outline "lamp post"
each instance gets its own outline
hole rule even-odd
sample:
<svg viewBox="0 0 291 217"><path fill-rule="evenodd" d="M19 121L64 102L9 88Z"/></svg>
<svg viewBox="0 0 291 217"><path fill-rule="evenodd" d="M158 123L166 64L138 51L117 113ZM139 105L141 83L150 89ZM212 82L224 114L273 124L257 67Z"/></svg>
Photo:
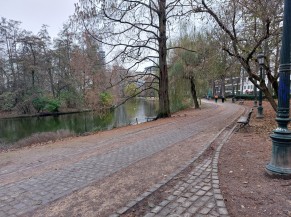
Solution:
<svg viewBox="0 0 291 217"><path fill-rule="evenodd" d="M291 6L291 0L285 0L284 3L283 33L282 38L282 44L280 60L280 66L279 73L280 81L279 79L278 102L277 117L276 119L278 126L273 132L271 136L272 142L272 152L271 159L270 163L266 166L266 170L269 175L273 176L277 176L287 178L291 178L291 132L288 128L289 118L290 102L290 82L291 60Z"/></svg>
<svg viewBox="0 0 291 217"><path fill-rule="evenodd" d="M254 84L254 107L257 107L257 88Z"/></svg>
<svg viewBox="0 0 291 217"><path fill-rule="evenodd" d="M259 105L257 109L257 114L256 118L260 118L259 119L264 117L263 113L262 100L262 91L263 90L259 89ZM259 53L257 57L260 67L260 82L262 81L263 77L263 67L265 58L264 54L260 53Z"/></svg>

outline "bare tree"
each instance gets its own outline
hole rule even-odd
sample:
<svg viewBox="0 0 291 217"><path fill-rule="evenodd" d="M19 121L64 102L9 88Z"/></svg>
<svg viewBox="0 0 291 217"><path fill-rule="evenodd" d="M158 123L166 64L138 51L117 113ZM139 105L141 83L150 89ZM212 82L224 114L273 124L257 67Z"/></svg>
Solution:
<svg viewBox="0 0 291 217"><path fill-rule="evenodd" d="M198 13L202 13L210 15L210 21L214 21L216 25L214 26L217 30L221 30L228 39L230 43L225 43L221 45L226 52L231 56L237 59L248 74L249 78L256 87L262 90L274 109L275 111L277 109L277 105L270 92L266 84L265 80L259 77L256 71L256 54L260 51L264 51L264 43L269 43L270 50L276 51L276 47L278 42L277 38L280 33L280 25L282 13L282 0L277 0L271 1L267 0L257 1L254 2L249 0L230 0L219 2L200 0L189 0L191 3L193 8L193 12ZM274 90L277 94L278 86L277 80L279 72L272 70L270 61L268 61L265 67L267 76ZM271 56L268 56L267 60L271 60ZM268 51L265 51L266 54L272 54Z"/></svg>
<svg viewBox="0 0 291 217"><path fill-rule="evenodd" d="M104 44L109 51L107 56L113 60L120 59L125 66L127 66L128 71L137 71L141 67L147 64L158 68L159 73L158 78L159 87L158 91L159 99L159 112L158 117L170 117L170 106L168 88L168 68L167 59L168 51L174 48L168 46L167 40L170 36L170 32L175 30L176 22L181 16L185 16L190 13L190 8L180 0L150 0L146 1L138 0L100 0L80 0L76 8L77 14L83 21L87 29L90 29L96 40ZM148 73L144 73L144 76L148 76ZM143 74L137 73L139 77Z"/></svg>

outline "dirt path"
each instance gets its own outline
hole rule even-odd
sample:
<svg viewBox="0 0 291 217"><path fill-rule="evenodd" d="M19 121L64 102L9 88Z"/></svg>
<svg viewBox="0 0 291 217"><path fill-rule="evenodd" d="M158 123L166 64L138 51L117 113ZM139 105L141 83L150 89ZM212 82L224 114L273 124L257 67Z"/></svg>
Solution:
<svg viewBox="0 0 291 217"><path fill-rule="evenodd" d="M177 169L185 162L192 158L224 127L240 115L243 110L240 106L229 104L209 104L202 110L191 109L175 114L172 118L160 120L139 125L126 127L89 136L69 139L44 146L29 148L0 154L0 216L20 215L35 216L75 216L79 215L90 216L106 216L125 204L133 198L142 193Z"/></svg>

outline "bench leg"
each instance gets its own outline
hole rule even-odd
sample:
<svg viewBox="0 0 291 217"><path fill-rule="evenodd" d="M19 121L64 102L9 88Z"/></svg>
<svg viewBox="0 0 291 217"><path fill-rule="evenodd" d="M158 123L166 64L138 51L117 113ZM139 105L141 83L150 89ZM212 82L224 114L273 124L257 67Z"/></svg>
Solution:
<svg viewBox="0 0 291 217"><path fill-rule="evenodd" d="M249 123L241 123L238 128L235 132L237 132L241 129L243 128L247 130L246 127L247 125L250 126Z"/></svg>

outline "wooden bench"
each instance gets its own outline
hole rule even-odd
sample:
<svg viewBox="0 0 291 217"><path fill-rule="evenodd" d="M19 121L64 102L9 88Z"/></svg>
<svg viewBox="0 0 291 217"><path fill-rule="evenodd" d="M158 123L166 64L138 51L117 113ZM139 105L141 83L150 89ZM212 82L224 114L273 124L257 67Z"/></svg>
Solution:
<svg viewBox="0 0 291 217"><path fill-rule="evenodd" d="M239 123L239 129L238 127L237 131L242 128L246 126L247 125L251 126L249 124L249 122L253 111L253 107L248 113L247 116L242 116L238 119L237 123Z"/></svg>

